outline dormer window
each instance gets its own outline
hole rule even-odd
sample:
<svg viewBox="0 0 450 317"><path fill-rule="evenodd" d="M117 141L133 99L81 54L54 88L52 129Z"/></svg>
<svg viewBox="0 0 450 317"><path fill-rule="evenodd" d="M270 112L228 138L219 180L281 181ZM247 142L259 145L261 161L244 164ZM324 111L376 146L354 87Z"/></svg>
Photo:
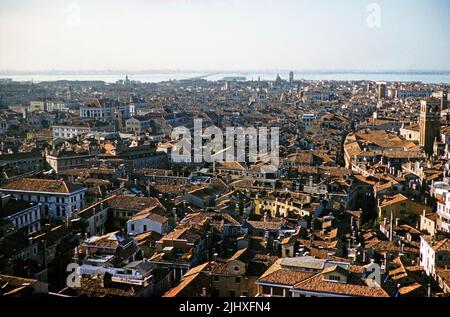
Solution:
<svg viewBox="0 0 450 317"><path fill-rule="evenodd" d="M341 281L341 277L337 275L327 275L329 276L324 276L324 279L330 281L336 282L340 282Z"/></svg>

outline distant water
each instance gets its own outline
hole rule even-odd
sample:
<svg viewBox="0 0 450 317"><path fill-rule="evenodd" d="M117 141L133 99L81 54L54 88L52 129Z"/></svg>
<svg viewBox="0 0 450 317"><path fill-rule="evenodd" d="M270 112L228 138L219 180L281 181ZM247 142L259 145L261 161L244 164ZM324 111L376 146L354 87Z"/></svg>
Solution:
<svg viewBox="0 0 450 317"><path fill-rule="evenodd" d="M119 80L123 80L127 74L130 79L142 82L153 83L172 80L179 80L195 78L201 78L212 81L221 80L225 77L244 77L248 80L274 80L278 73L282 79L288 80L290 74L285 71L235 72L181 72L177 71L155 72L105 72L101 73L89 72L78 73L72 72L26 73L10 73L0 72L0 79L10 78L15 81L31 81L35 82L65 80L76 81L103 81L109 83L113 83ZM407 82L440 83L450 84L450 71L436 72L356 72L349 71L347 72L326 71L299 71L294 73L294 80L319 80L360 81L358 80Z"/></svg>

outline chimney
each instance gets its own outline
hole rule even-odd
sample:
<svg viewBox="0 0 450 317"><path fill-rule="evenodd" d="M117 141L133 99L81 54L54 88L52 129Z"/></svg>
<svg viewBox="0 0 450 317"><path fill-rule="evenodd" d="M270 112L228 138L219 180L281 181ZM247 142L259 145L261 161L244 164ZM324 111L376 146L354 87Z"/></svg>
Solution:
<svg viewBox="0 0 450 317"><path fill-rule="evenodd" d="M9 195L5 195L1 196L1 203L0 205L2 208L6 206L10 200L11 199L11 195L7 194Z"/></svg>
<svg viewBox="0 0 450 317"><path fill-rule="evenodd" d="M389 239L392 243L393 237L393 214L391 210L390 219L390 232Z"/></svg>

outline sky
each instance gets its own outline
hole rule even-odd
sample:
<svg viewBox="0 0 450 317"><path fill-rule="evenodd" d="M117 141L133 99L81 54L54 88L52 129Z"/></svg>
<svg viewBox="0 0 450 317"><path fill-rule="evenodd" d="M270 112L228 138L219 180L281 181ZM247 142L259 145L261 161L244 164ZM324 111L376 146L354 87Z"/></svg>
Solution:
<svg viewBox="0 0 450 317"><path fill-rule="evenodd" d="M0 0L0 70L30 71L51 70L218 70L270 70L274 69L317 70L450 70L450 0L206 0Z"/></svg>

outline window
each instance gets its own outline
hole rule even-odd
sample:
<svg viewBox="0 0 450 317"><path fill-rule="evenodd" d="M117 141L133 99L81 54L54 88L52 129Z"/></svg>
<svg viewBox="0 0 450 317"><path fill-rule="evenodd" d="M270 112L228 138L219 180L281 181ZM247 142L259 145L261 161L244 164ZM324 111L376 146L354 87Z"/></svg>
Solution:
<svg viewBox="0 0 450 317"><path fill-rule="evenodd" d="M262 292L263 294L267 294L270 295L271 293L271 288L267 286L262 286Z"/></svg>
<svg viewBox="0 0 450 317"><path fill-rule="evenodd" d="M146 232L147 230L147 225L143 225L143 231Z"/></svg>
<svg viewBox="0 0 450 317"><path fill-rule="evenodd" d="M240 277L236 277L235 279L235 283L238 284L241 282L241 278Z"/></svg>
<svg viewBox="0 0 450 317"><path fill-rule="evenodd" d="M274 295L281 296L285 295L284 294L283 288L278 287L274 287L272 288L273 294Z"/></svg>
<svg viewBox="0 0 450 317"><path fill-rule="evenodd" d="M219 276L215 275L214 277L214 281L217 282L219 281Z"/></svg>
<svg viewBox="0 0 450 317"><path fill-rule="evenodd" d="M234 271L237 272L239 271L239 266L234 266Z"/></svg>
<svg viewBox="0 0 450 317"><path fill-rule="evenodd" d="M131 224L131 231L134 231L135 229L135 225L133 224Z"/></svg>
<svg viewBox="0 0 450 317"><path fill-rule="evenodd" d="M335 281L340 281L340 276L330 275L328 276L328 280Z"/></svg>

